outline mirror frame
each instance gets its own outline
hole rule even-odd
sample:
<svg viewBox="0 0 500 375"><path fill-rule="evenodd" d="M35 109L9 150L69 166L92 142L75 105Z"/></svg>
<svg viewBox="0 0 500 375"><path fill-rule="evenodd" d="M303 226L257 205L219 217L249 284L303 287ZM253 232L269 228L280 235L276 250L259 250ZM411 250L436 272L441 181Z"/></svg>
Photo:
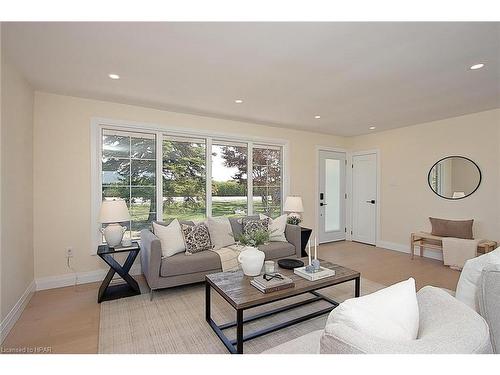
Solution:
<svg viewBox="0 0 500 375"><path fill-rule="evenodd" d="M451 155L442 158L433 164L429 170L428 174L427 175L427 179L428 185L432 192L438 196L444 199L455 201L467 198L476 192L481 184L482 180L482 174L481 170L478 165L474 161L467 157L458 155ZM432 169L439 163L445 160L451 158L460 158L465 159L472 163L477 169L479 173L479 180L477 184L477 185L473 191L463 197L458 198L446 197L439 194L432 188L430 181L430 177Z"/></svg>

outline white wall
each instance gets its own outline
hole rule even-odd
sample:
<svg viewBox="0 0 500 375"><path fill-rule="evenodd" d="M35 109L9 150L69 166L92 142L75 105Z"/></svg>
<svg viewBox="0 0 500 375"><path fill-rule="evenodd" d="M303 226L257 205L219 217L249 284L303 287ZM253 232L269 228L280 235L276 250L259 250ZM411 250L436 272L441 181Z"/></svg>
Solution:
<svg viewBox="0 0 500 375"><path fill-rule="evenodd" d="M73 266L79 273L102 269L106 266L96 257L90 255L90 123L92 117L99 117L208 131L235 133L243 135L289 139L290 193L303 195L305 209L304 226L314 227L315 183L315 146L320 145L358 150L379 148L381 161L381 244L394 244L409 249L409 232L429 228L428 217L432 216L456 219L472 217L476 220L474 230L477 237L500 240L499 222L500 150L499 110L490 111L362 136L347 138L293 130L288 130L242 122L176 113L136 106L37 92L35 92L34 139L34 215L35 277L40 278L69 274L64 254L66 246L72 246L75 251ZM445 200L433 194L427 183L427 172L436 161L447 155L464 155L476 161L483 173L483 181L478 191L469 198L458 201Z"/></svg>
<svg viewBox="0 0 500 375"><path fill-rule="evenodd" d="M33 101L34 95L33 90L21 75L6 61L5 54L2 54L1 73L2 77L1 82L1 120L2 124L1 143L1 259L1 318L4 323L6 318L12 318L9 314L32 284L34 276L33 243ZM4 324L2 325L2 337L4 332Z"/></svg>
<svg viewBox="0 0 500 375"><path fill-rule="evenodd" d="M485 238L500 241L500 157L500 109L497 109L383 132L350 138L349 147L354 150L380 149L381 169L381 242L403 245L409 248L409 234L413 231L430 229L428 216L453 219L474 219L474 233L477 238ZM483 179L480 187L474 194L465 199L454 201L441 198L432 192L427 183L427 175L429 170L436 161L448 155L460 155L468 157L476 162L482 171Z"/></svg>
<svg viewBox="0 0 500 375"><path fill-rule="evenodd" d="M92 117L100 117L128 121L152 123L162 126L220 132L260 137L267 137L285 139L289 141L289 160L290 194L302 195L305 209L304 226L314 226L315 182L315 145L342 147L347 143L345 138L322 134L271 127L242 122L169 112L142 107L36 92L35 96L34 139L34 219L35 275L37 279L71 273L66 266L65 247L72 246L74 250L73 266L77 272L87 272L106 267L99 258L91 255L90 220L91 197L90 190L90 126Z"/></svg>

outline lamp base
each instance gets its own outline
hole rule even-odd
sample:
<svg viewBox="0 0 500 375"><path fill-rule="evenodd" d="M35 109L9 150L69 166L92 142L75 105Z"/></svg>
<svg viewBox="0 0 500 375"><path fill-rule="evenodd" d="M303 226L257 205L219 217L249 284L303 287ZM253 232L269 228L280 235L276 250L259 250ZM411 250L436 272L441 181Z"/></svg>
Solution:
<svg viewBox="0 0 500 375"><path fill-rule="evenodd" d="M123 236L126 230L126 227L122 227L119 223L113 223L108 225L102 231L103 234L105 238L107 245L111 247L115 247L121 244Z"/></svg>

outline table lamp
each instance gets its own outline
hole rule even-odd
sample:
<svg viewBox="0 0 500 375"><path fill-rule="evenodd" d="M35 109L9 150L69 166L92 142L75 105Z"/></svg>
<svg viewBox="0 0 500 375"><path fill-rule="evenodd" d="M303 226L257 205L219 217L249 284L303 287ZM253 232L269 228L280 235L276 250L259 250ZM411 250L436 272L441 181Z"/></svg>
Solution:
<svg viewBox="0 0 500 375"><path fill-rule="evenodd" d="M299 223L301 221L301 217L300 213L304 212L302 200L300 196L288 196L285 201L284 210L284 211L289 213L288 216L289 219L294 218L296 218Z"/></svg>
<svg viewBox="0 0 500 375"><path fill-rule="evenodd" d="M106 243L111 247L115 247L120 245L124 234L127 228L122 226L118 223L130 220L130 215L126 204L123 199L115 199L113 200L104 200L102 203L100 213L100 222L103 224L109 224L101 230L105 238Z"/></svg>

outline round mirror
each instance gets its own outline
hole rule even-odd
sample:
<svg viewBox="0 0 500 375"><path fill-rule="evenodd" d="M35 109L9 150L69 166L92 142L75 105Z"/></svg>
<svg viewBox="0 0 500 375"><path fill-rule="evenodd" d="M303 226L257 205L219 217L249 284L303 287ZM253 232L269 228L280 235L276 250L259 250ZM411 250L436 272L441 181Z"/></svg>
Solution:
<svg viewBox="0 0 500 375"><path fill-rule="evenodd" d="M462 199L474 193L478 188L481 182L481 172L476 163L466 157L458 156L449 156L440 160L433 165L428 174L428 183L433 192L443 198L455 200Z"/></svg>

